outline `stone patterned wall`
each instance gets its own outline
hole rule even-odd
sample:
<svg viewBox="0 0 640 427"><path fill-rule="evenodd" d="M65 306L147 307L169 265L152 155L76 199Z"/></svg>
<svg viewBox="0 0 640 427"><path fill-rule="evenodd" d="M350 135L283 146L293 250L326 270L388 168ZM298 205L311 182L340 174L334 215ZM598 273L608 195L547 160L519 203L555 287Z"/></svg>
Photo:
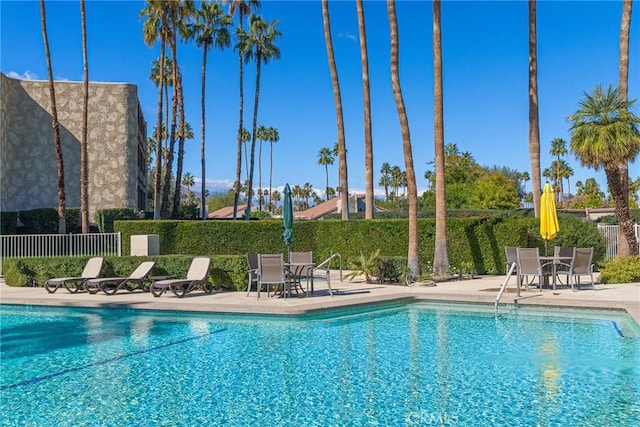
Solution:
<svg viewBox="0 0 640 427"><path fill-rule="evenodd" d="M2 130L0 134L0 152L2 160L1 211L25 210L46 207L57 207L57 168L51 122L48 82L18 80L0 74ZM146 179L141 183L138 167L139 143L146 144L146 129L140 129L139 123L146 127L145 122L141 119L136 86L127 84L89 83L88 136L89 191L90 218L100 209L128 207L138 209L138 185L142 186L146 195ZM82 98L83 84L79 82L56 82L55 87L65 172L66 207L80 207L80 149L82 118Z"/></svg>

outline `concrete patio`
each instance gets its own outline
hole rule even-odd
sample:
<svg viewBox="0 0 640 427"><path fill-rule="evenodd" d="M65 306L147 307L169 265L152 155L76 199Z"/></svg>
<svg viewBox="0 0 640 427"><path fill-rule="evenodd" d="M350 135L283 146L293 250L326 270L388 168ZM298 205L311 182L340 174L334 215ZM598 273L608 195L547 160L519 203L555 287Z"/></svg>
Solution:
<svg viewBox="0 0 640 427"><path fill-rule="evenodd" d="M385 302L418 300L475 303L493 305L506 276L483 276L472 279L439 283L435 286L413 286L366 284L361 280L341 281L338 272L334 270L331 281L334 297L329 296L325 280L316 280L316 295L307 298L294 295L290 298L267 298L264 292L258 301L254 291L248 298L245 292L233 292L219 291L211 294L195 291L180 299L170 292L156 298L149 293L120 291L111 297L101 293L92 295L85 292L70 294L63 288L53 294L49 294L44 288L30 287L13 287L0 284L0 303L76 307L102 307L212 312L221 313L242 313L296 315L326 309ZM517 304L525 305L626 310L640 325L640 283L626 284L597 285L593 288L584 288L575 292L566 286L554 290L544 288L541 293L537 288L523 289ZM500 305L513 304L516 296L515 277L512 277L500 301Z"/></svg>

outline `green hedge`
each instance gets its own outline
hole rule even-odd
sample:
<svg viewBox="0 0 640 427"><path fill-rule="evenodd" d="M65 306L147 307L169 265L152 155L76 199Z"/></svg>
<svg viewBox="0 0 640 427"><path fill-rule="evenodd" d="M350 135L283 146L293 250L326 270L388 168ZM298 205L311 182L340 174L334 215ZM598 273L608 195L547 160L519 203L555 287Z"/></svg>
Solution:
<svg viewBox="0 0 640 427"><path fill-rule="evenodd" d="M114 230L123 233L123 254L130 253L130 236L140 234L158 234L160 238L160 253L189 255L210 254L244 255L248 253L286 253L287 249L282 240L283 222L276 220L252 221L115 221ZM450 265L456 270L472 270L478 274L499 274L505 271L504 246L537 247L544 251L544 242L539 235L539 221L531 216L519 217L496 217L452 218L447 221L447 239ZM313 251L315 263L322 262L333 253L339 253L346 268L361 252L368 254L379 248L381 257L406 257L408 244L408 221L400 219L376 220L350 220L294 221L292 251ZM561 231L556 239L549 243L549 251L554 245L575 246L594 246L595 262L602 261L605 253L605 240L594 223L567 215L560 218ZM418 219L420 264L424 271L430 271L434 255L435 219Z"/></svg>
<svg viewBox="0 0 640 427"><path fill-rule="evenodd" d="M8 259L3 262L3 272L6 283L12 286L42 286L47 279L58 277L76 277L80 275L89 257L52 257L50 258L34 258ZM151 275L170 275L178 278L185 277L193 256L171 256L129 257L106 257L101 277L127 277L141 262L152 260L156 262ZM209 281L217 288L222 288L232 290L246 290L248 273L245 257L238 255L234 256L212 256L209 274Z"/></svg>
<svg viewBox="0 0 640 427"><path fill-rule="evenodd" d="M17 224L18 212L0 212L0 235L13 235L17 234Z"/></svg>

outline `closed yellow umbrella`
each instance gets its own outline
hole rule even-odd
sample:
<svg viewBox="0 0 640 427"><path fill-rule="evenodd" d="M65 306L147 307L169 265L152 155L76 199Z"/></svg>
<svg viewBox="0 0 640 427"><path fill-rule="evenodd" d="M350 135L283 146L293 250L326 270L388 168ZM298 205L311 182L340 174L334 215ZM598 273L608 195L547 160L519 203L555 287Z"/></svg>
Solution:
<svg viewBox="0 0 640 427"><path fill-rule="evenodd" d="M541 198L540 209L540 232L541 236L545 241L545 256L547 253L547 247L548 241L555 238L559 230L558 218L556 209L554 191L547 181L544 187Z"/></svg>

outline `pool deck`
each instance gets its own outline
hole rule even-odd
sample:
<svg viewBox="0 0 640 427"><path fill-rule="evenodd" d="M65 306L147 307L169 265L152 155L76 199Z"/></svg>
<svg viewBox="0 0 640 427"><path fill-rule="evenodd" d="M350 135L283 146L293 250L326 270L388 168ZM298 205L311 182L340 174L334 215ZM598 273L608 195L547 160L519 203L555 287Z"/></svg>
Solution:
<svg viewBox="0 0 640 427"><path fill-rule="evenodd" d="M83 307L123 308L229 313L297 315L320 310L366 304L410 300L475 303L494 305L499 290L506 276L483 276L472 279L439 283L435 286L411 286L367 284L361 280L341 281L338 272L334 270L331 281L334 297L329 296L324 280L316 280L316 293L313 297L269 298L262 292L259 301L253 291L248 298L245 292L232 292L220 291L207 294L197 290L180 299L171 293L154 298L150 293L121 291L113 295L80 293L72 294L62 289L50 295L44 288L32 287L12 287L0 283L0 303L7 304ZM517 304L526 305L598 309L613 309L626 310L640 325L640 283L624 284L596 285L595 289L587 287L575 292L563 285L554 290L544 288L541 293L537 288L523 289ZM500 301L501 306L515 303L515 276L509 280L507 288Z"/></svg>

